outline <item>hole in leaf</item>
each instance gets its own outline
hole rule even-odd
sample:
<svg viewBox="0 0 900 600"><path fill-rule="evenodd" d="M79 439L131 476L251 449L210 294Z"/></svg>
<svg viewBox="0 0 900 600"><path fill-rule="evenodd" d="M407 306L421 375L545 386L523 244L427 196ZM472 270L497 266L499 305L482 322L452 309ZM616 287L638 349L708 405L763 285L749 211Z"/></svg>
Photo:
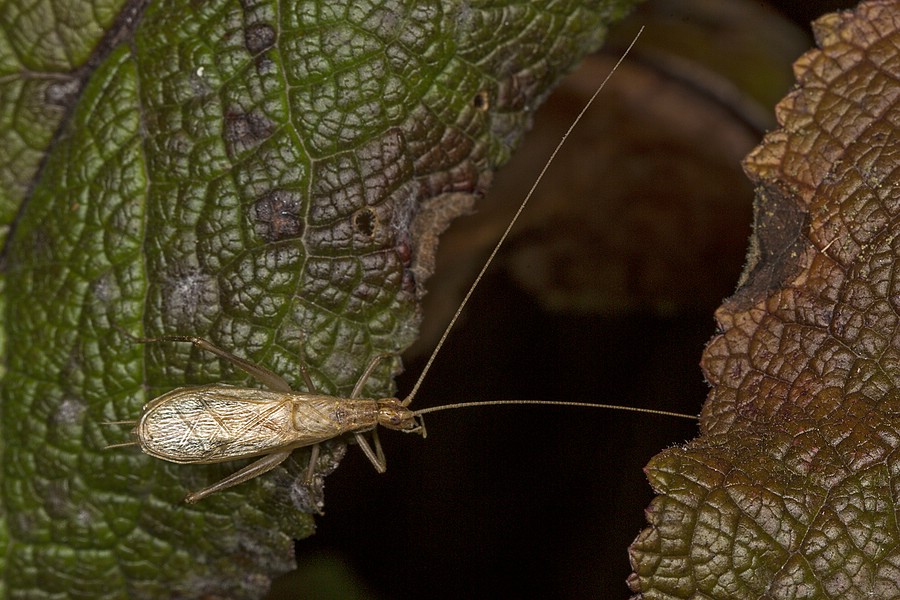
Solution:
<svg viewBox="0 0 900 600"><path fill-rule="evenodd" d="M374 235L377 224L377 219L373 210L369 208L363 208L356 213L353 219L354 225L359 232L368 237L372 237Z"/></svg>
<svg viewBox="0 0 900 600"><path fill-rule="evenodd" d="M489 94L487 90L481 90L473 97L472 104L474 108L480 111L485 112L490 109L490 98Z"/></svg>

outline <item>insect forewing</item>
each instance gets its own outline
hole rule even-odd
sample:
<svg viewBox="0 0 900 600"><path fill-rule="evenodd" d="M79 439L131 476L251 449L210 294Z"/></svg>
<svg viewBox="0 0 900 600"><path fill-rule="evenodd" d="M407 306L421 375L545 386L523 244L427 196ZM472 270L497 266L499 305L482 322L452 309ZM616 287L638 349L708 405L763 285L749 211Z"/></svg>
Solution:
<svg viewBox="0 0 900 600"><path fill-rule="evenodd" d="M265 454L273 451L310 445L336 436L351 428L367 425L365 415L342 415L340 399L324 395L276 392L265 390L217 385L177 388L155 399L144 408L135 432L143 451L152 456L176 463L212 463Z"/></svg>

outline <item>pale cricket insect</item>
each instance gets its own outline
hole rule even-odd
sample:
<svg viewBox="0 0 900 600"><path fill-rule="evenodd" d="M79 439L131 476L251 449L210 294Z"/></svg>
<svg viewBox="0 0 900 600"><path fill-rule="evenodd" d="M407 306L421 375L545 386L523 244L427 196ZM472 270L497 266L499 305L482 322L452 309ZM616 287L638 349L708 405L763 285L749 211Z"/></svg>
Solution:
<svg viewBox="0 0 900 600"><path fill-rule="evenodd" d="M582 402L539 400L503 400L455 403L412 411L409 407L453 327L559 150L636 42L642 31L643 27L568 128L545 164L454 313L409 394L404 398L360 399L363 387L380 362L393 354L379 354L372 359L346 398L317 393L304 364L299 365L308 392L295 391L283 378L270 370L226 351L199 337L173 336L133 339L142 343L170 341L188 342L223 359L252 376L268 389L247 388L216 384L177 388L146 403L137 421L114 421L107 424L135 425L132 433L134 441L106 446L110 448L137 445L150 456L178 464L209 464L255 457L260 458L218 482L187 495L185 500L190 503L268 472L287 459L296 448L312 446L306 481L312 480L321 442L344 435L352 435L368 459L379 473L386 471L386 459L377 435L377 426L409 433L426 434L421 416L430 413L467 407L507 405L552 405L630 411L697 420L694 415L644 408ZM372 431L372 445L363 435Z"/></svg>

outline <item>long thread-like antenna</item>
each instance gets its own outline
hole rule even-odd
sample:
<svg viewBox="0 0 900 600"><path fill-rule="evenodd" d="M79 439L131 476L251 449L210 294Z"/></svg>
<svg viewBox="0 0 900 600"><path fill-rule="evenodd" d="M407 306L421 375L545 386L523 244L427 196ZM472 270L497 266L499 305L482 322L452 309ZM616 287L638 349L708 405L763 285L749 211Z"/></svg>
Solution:
<svg viewBox="0 0 900 600"><path fill-rule="evenodd" d="M563 401L523 400L498 400L494 401L481 401L450 404L427 408L412 412L416 416L446 410L463 408L502 405L548 405L596 408L653 414L695 420L699 420L698 416L682 413L646 408L604 404Z"/></svg>
<svg viewBox="0 0 900 600"><path fill-rule="evenodd" d="M460 316L470 298L505 241L520 215L528 203L549 167L573 130L578 124L606 84L627 56L644 29L643 25L617 62L569 127L553 151L513 217L470 287L442 335L411 391L402 402L402 406L408 406L413 400L449 334Z"/></svg>

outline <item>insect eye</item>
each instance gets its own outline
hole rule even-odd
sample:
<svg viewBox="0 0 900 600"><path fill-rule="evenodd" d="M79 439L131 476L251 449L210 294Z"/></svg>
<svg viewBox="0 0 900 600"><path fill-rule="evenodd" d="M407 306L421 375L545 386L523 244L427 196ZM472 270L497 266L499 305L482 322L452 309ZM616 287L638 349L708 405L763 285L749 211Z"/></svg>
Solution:
<svg viewBox="0 0 900 600"><path fill-rule="evenodd" d="M415 429L417 425L413 418L403 415L396 415L393 419L393 424L399 429L405 431Z"/></svg>

